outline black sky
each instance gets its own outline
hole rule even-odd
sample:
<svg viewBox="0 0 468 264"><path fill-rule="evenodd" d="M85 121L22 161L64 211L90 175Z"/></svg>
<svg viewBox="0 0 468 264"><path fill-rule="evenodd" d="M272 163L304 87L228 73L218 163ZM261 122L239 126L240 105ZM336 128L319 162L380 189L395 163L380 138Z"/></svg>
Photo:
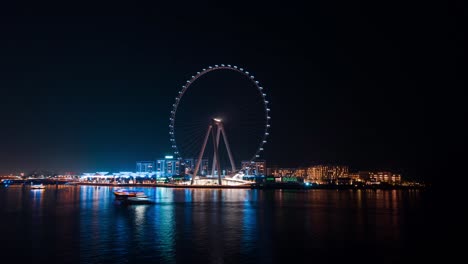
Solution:
<svg viewBox="0 0 468 264"><path fill-rule="evenodd" d="M448 90L464 86L457 68L464 61L465 51L463 41L465 31L461 26L466 9L461 2L435 4L383 3L350 1L343 3L324 1L245 3L229 1L223 4L180 3L164 4L154 1L150 5L128 1L124 4L47 4L42 3L2 6L0 13L0 173L13 173L38 169L79 172L102 170L134 170L134 161L160 158L171 151L168 135L168 117L173 100L180 86L195 72L209 65L228 63L245 67L261 80L270 95L272 123L271 135L264 154L269 166L302 166L321 163L349 165L352 170L393 170L413 178L427 178L435 151L441 144L436 142L440 129L439 122L447 119L437 111L449 104L445 95Z"/></svg>

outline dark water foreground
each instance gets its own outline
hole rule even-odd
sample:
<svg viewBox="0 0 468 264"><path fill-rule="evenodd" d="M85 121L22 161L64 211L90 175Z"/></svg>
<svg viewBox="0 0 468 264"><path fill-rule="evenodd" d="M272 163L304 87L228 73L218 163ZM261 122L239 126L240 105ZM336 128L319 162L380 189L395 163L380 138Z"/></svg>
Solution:
<svg viewBox="0 0 468 264"><path fill-rule="evenodd" d="M141 188L156 201L156 205L139 205L123 206L115 202L111 187L75 186L49 186L44 190L32 190L27 187L0 188L0 224L1 252L3 256L13 256L16 261L46 263L282 263L303 260L307 263L396 263L428 260L436 254L435 249L442 243L436 220L438 211L433 204L434 198L425 190L285 190Z"/></svg>

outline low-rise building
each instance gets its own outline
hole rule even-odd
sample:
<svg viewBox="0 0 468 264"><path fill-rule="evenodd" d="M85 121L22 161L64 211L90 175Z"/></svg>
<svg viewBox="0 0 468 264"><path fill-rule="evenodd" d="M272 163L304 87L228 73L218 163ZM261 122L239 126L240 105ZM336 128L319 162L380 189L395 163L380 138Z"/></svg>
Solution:
<svg viewBox="0 0 468 264"><path fill-rule="evenodd" d="M382 172L371 172L370 175L370 182L381 182L386 183L397 184L401 183L401 176L400 174L396 174L386 171Z"/></svg>

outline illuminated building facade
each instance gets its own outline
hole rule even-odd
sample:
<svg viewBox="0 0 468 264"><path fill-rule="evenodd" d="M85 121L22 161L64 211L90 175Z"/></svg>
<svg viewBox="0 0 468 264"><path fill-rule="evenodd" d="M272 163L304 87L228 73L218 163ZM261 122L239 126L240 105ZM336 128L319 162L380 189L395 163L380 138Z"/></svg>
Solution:
<svg viewBox="0 0 468 264"><path fill-rule="evenodd" d="M140 173L143 172L149 172L149 173L153 172L155 163L153 162L155 161L139 161L137 162L136 163L136 172Z"/></svg>
<svg viewBox="0 0 468 264"><path fill-rule="evenodd" d="M247 175L265 175L265 174L267 171L266 167L266 163L264 160L260 160L258 161L242 161L241 164L241 170L243 170L246 176Z"/></svg>
<svg viewBox="0 0 468 264"><path fill-rule="evenodd" d="M267 170L267 174L276 177L289 177L293 176L294 172L295 172L295 168L268 168Z"/></svg>
<svg viewBox="0 0 468 264"><path fill-rule="evenodd" d="M306 176L304 174L306 170L302 168L268 168L267 171L267 175L270 175L276 177L302 177Z"/></svg>
<svg viewBox="0 0 468 264"><path fill-rule="evenodd" d="M373 182L381 182L386 183L397 184L401 183L401 175L399 174L394 174L390 172L371 172L370 175L370 181Z"/></svg>
<svg viewBox="0 0 468 264"><path fill-rule="evenodd" d="M175 159L171 156L166 156L165 159L160 159L156 161L155 172L159 175L167 177L171 177L171 176L184 174L185 175L189 174L193 174L194 169L196 164L198 160L191 158L185 159L180 162L179 160ZM203 176L208 174L208 170L209 166L208 159L204 158L206 159L202 159L200 167L198 174Z"/></svg>
<svg viewBox="0 0 468 264"><path fill-rule="evenodd" d="M294 173L294 177L306 178L307 176L307 169L305 168L297 168Z"/></svg>
<svg viewBox="0 0 468 264"><path fill-rule="evenodd" d="M373 172L367 171L349 172L349 166L331 165L318 165L305 168L267 168L267 175L272 176L276 178L289 177L304 178L306 181L313 182L320 184L328 184L332 183L339 184L350 184L358 182L373 184L383 183L396 184L401 184L401 175L389 172Z"/></svg>
<svg viewBox="0 0 468 264"><path fill-rule="evenodd" d="M173 156L166 156L165 159L160 159L156 161L156 171L157 175L168 177L181 174L180 173L180 165L178 160L173 158Z"/></svg>
<svg viewBox="0 0 468 264"><path fill-rule="evenodd" d="M312 166L307 168L306 171L306 177L309 181L320 182L328 182L336 180L339 178L347 177L349 172L349 167L347 166L325 165L315 165L317 166Z"/></svg>

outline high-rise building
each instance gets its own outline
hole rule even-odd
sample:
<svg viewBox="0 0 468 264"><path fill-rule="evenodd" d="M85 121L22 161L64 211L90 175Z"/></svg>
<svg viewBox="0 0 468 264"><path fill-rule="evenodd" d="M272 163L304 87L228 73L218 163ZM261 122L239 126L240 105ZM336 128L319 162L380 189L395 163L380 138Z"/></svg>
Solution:
<svg viewBox="0 0 468 264"><path fill-rule="evenodd" d="M241 164L241 170L243 170L246 175L265 175L266 173L266 161L264 160L260 160L256 161L242 161Z"/></svg>
<svg viewBox="0 0 468 264"><path fill-rule="evenodd" d="M136 164L136 172L140 172L138 173L145 172L153 172L154 168L154 161L137 161Z"/></svg>
<svg viewBox="0 0 468 264"><path fill-rule="evenodd" d="M156 171L157 175L162 176L169 177L180 174L180 164L178 160L173 158L173 156L165 156L165 159L158 159L156 162Z"/></svg>
<svg viewBox="0 0 468 264"><path fill-rule="evenodd" d="M183 160L183 164L185 168L185 174L193 174L195 167L197 163L198 159L190 158ZM204 158L201 160L200 167L198 173L198 175L200 175L204 176L208 174L208 159Z"/></svg>
<svg viewBox="0 0 468 264"><path fill-rule="evenodd" d="M172 157L174 156L166 156L165 159L157 159L155 166L155 171L158 175L168 177L176 175L188 174L192 174L195 168L198 159L188 158L189 159L184 159L180 161ZM198 174L203 176L208 174L208 159L202 159L199 170Z"/></svg>

